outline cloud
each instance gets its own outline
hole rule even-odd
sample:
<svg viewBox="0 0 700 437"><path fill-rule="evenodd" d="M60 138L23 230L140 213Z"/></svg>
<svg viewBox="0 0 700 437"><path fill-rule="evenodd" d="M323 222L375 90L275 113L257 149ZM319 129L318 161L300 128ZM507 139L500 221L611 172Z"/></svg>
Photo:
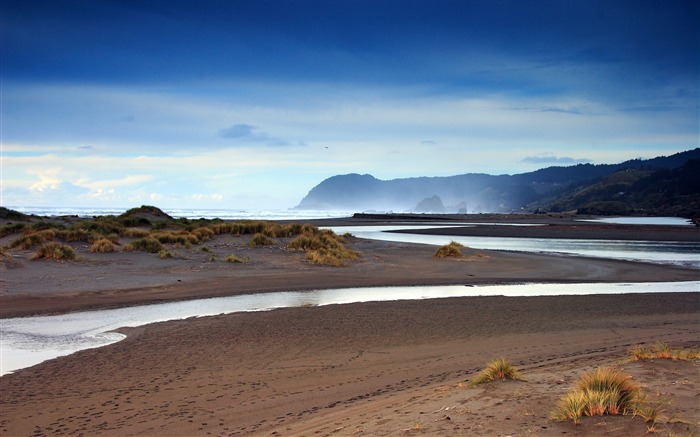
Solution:
<svg viewBox="0 0 700 437"><path fill-rule="evenodd" d="M589 159L578 159L570 157L558 157L552 154L548 153L544 153L536 155L525 157L520 161L524 163L537 164L580 164L593 162Z"/></svg>
<svg viewBox="0 0 700 437"><path fill-rule="evenodd" d="M436 145L437 143L436 141L432 140L425 140L420 142L422 143L420 144L425 145Z"/></svg>
<svg viewBox="0 0 700 437"><path fill-rule="evenodd" d="M239 140L257 143L263 143L268 146L273 147L283 147L296 145L299 146L305 146L305 143L300 141L295 143L291 143L283 139L271 135L266 132L259 131L257 127L249 124L242 123L240 124L235 124L228 128L222 129L219 132L219 136L223 138Z"/></svg>
<svg viewBox="0 0 700 437"><path fill-rule="evenodd" d="M254 138L253 130L256 129L254 126L247 124L236 124L228 128L222 129L219 133L221 137L226 138Z"/></svg>
<svg viewBox="0 0 700 437"><path fill-rule="evenodd" d="M574 107L567 107L569 108L562 107L551 106L547 107L513 107L507 108L508 110L519 111L535 112L550 113L559 113L577 115L582 115L586 113L582 109Z"/></svg>

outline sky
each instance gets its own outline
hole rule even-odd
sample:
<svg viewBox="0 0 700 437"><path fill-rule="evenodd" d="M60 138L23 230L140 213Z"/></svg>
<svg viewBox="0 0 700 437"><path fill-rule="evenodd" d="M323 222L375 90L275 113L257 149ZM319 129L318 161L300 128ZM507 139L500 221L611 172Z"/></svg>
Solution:
<svg viewBox="0 0 700 437"><path fill-rule="evenodd" d="M612 163L671 154L699 147L700 41L700 2L673 0L322 0L1 0L0 59L1 206L131 207L146 204L163 208L292 209L319 182L334 175L351 173L370 174L380 179L472 173L517 174L551 166Z"/></svg>

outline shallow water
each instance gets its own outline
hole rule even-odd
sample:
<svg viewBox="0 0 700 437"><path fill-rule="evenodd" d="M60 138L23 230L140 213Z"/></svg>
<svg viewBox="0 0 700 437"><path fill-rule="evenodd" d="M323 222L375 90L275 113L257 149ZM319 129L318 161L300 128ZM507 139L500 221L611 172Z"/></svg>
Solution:
<svg viewBox="0 0 700 437"><path fill-rule="evenodd" d="M700 292L700 281L695 282L578 284L536 284L457 286L386 287L315 290L304 292L282 292L193 300L115 309L80 312L60 315L5 319L0 319L0 375L81 350L104 346L121 340L125 336L109 331L122 327L133 327L164 321L238 312L263 311L278 308L311 306L373 301L408 300L454 297L499 295L512 296L569 295L624 293L668 292Z"/></svg>
<svg viewBox="0 0 700 437"><path fill-rule="evenodd" d="M660 225L683 226L695 226L690 219L679 217L605 217L607 218L587 219L582 219L577 221L599 222L602 223L618 224L641 225Z"/></svg>
<svg viewBox="0 0 700 437"><path fill-rule="evenodd" d="M386 232L390 230L401 230L439 228L452 228L477 225L467 223L459 225L442 225L432 224L389 226L346 226L330 227L333 231L341 235L347 232L357 237L387 241L426 244L440 246L455 241L474 249L499 250L565 255L627 260L676 265L692 268L700 269L700 242L637 241L617 240L602 240L496 237L433 235L411 234Z"/></svg>

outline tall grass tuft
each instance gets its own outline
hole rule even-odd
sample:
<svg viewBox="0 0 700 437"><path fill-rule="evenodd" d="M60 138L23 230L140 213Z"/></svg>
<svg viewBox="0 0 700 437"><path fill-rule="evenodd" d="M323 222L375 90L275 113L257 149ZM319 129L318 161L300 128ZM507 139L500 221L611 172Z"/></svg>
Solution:
<svg viewBox="0 0 700 437"><path fill-rule="evenodd" d="M302 250L306 252L306 258L310 263L315 264L328 265L336 267L345 265L347 262L359 259L359 254L345 247L343 243L343 238L328 230L321 230L306 224L300 227L302 234L293 239L287 247L292 250Z"/></svg>
<svg viewBox="0 0 700 437"><path fill-rule="evenodd" d="M257 233L250 239L249 246L253 248L263 246L272 245L276 242L271 238L261 233Z"/></svg>
<svg viewBox="0 0 700 437"><path fill-rule="evenodd" d="M464 246L458 242L452 241L449 244L441 246L442 247L438 248L433 257L440 258L445 258L449 257L458 258L463 256L461 250Z"/></svg>
<svg viewBox="0 0 700 437"><path fill-rule="evenodd" d="M89 249L89 252L109 253L114 251L114 244L111 240L103 238L99 240L95 241Z"/></svg>
<svg viewBox="0 0 700 437"><path fill-rule="evenodd" d="M49 242L41 245L32 258L32 260L45 259L50 259L62 261L63 260L72 260L76 258L76 252L72 247L58 242Z"/></svg>
<svg viewBox="0 0 700 437"><path fill-rule="evenodd" d="M571 419L575 424L579 424L582 416L629 414L635 412L640 406L643 399L641 388L634 382L630 376L618 369L610 368L599 368L581 376L575 385L573 390L559 400L556 409L551 413L551 418L555 420L562 420Z"/></svg>
<svg viewBox="0 0 700 437"><path fill-rule="evenodd" d="M126 244L124 247L124 251L132 251L136 250L141 251L152 253L157 253L161 251L164 247L158 240L150 236L138 239Z"/></svg>
<svg viewBox="0 0 700 437"><path fill-rule="evenodd" d="M470 382L470 387L474 387L480 384L497 380L498 379L504 380L509 379L524 381L526 381L520 372L505 358L499 358L490 362L485 369Z"/></svg>

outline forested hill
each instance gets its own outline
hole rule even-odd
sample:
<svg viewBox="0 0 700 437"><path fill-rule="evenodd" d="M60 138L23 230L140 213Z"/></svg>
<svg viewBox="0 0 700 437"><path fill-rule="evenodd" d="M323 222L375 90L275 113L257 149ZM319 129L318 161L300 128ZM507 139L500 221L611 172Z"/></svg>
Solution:
<svg viewBox="0 0 700 437"><path fill-rule="evenodd" d="M446 177L420 177L386 180L379 180L371 175L349 174L330 177L313 188L301 201L297 209L336 209L361 211L430 212L503 212L535 210L569 211L576 210L606 214L670 214L688 216L699 216L698 163L700 159L700 147L686 152L645 160L637 159L615 164L582 164L566 167L550 167L527 173L512 175L494 175L471 173Z"/></svg>

